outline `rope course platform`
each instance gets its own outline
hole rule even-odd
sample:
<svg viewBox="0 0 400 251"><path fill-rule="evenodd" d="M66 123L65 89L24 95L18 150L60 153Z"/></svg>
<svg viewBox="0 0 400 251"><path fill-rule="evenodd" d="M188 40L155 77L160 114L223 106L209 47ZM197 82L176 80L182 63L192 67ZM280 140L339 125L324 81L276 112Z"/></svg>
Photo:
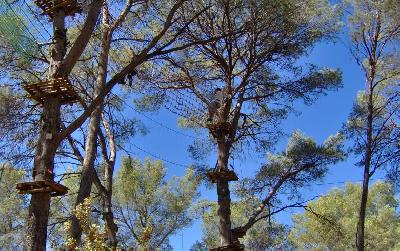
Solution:
<svg viewBox="0 0 400 251"><path fill-rule="evenodd" d="M237 181L238 179L238 177L234 171L230 170L210 170L207 172L207 176L212 183L216 183L221 180L232 181Z"/></svg>
<svg viewBox="0 0 400 251"><path fill-rule="evenodd" d="M244 250L244 246L245 245L241 244L234 243L226 246L225 246L213 248L210 249L210 251L244 251L245 249Z"/></svg>
<svg viewBox="0 0 400 251"><path fill-rule="evenodd" d="M37 181L27 182L17 183L16 186L16 190L17 188L19 194L25 194L44 193L50 193L50 197L62 196L68 193L68 188L65 186L60 184L53 181L41 180Z"/></svg>
<svg viewBox="0 0 400 251"><path fill-rule="evenodd" d="M232 127L231 123L224 121L226 122L207 122L207 127L213 135L216 135L221 134L226 135L230 133L232 129Z"/></svg>
<svg viewBox="0 0 400 251"><path fill-rule="evenodd" d="M42 104L44 103L47 97L52 96L59 96L62 104L68 104L77 102L81 99L71 86L68 80L64 78L55 79L44 81L33 84L23 84L23 88L29 93L31 98Z"/></svg>
<svg viewBox="0 0 400 251"><path fill-rule="evenodd" d="M79 5L76 0L35 0L35 4L40 8L41 8L43 12L42 15L47 15L51 18L53 18L53 13L59 9L63 9L65 13L66 16L72 16L76 14L76 13L80 13L82 9Z"/></svg>

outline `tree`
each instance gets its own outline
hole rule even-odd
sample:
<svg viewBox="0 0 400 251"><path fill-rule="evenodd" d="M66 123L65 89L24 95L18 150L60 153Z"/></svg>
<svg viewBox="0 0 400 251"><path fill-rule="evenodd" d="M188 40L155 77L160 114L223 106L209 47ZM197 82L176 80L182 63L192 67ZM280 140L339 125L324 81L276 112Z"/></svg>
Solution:
<svg viewBox="0 0 400 251"><path fill-rule="evenodd" d="M143 162L128 157L123 159L121 168L118 173L114 185L114 207L119 225L124 231L119 234L126 244L134 247L151 248L151 250L169 245L168 238L179 230L190 225L192 220L189 210L198 195L198 188L200 181L195 175L193 170L189 169L182 178L175 177L168 181L165 180L166 172L166 168L161 161L151 161L147 159Z"/></svg>
<svg viewBox="0 0 400 251"><path fill-rule="evenodd" d="M103 99L90 116L87 136L85 148L85 154L82 159L82 172L80 186L75 204L77 206L85 201L83 199L90 197L91 187L96 175L94 166L98 147L98 137L101 117L104 105L104 96ZM101 39L100 53L98 60L98 71L93 93L95 97L104 89L107 81L108 64L112 38L116 29L119 28L126 18L133 5L133 1L128 0L122 11L119 14L115 21L111 22L110 9L106 2L102 7ZM104 189L109 196L103 195L104 203L106 206L108 214L104 216L107 220L108 238L112 247L116 247L117 243L116 235L117 229L114 223L111 207L111 201L112 185L111 180L112 178L115 159L115 148L112 147L112 153L111 161L104 163L108 164L106 183L106 189ZM71 237L79 241L83 230L82 229L77 218L72 216Z"/></svg>
<svg viewBox="0 0 400 251"><path fill-rule="evenodd" d="M305 209L304 213L294 214L293 219L294 223L289 235L289 239L294 248L302 249L325 250L353 250L357 247L354 238L357 232L358 210L358 204L353 202L360 200L362 192L362 185L349 183L342 189L333 189L328 194L308 203ZM377 182L370 188L368 201L366 209L366 217L365 250L396 250L399 246L398 233L400 229L400 218L397 212L398 202L394 188L389 183L381 182Z"/></svg>
<svg viewBox="0 0 400 251"><path fill-rule="evenodd" d="M292 102L300 99L310 104L318 95L337 88L341 85L341 76L338 71L311 67L307 72L293 64L297 59L306 53L309 48L317 42L330 37L336 31L338 20L336 9L325 0L285 1L234 1L218 0L200 17L195 20L184 35L186 40L193 41L208 38L217 34L223 34L223 38L196 46L184 52L179 53L164 58L164 62L156 65L157 70L145 75L144 80L152 82L162 89L173 90L166 93L167 100L174 103L169 109L185 118L186 125L199 128L208 128L218 157L215 166L215 172L229 172L229 160L233 153L241 153L246 147L266 152L280 134L277 126L291 108ZM216 180L219 208L218 209L221 246L230 246L234 241L230 216L231 212L230 205L231 200L228 180ZM218 87L224 90L225 97L213 122L206 124L204 118L211 101L209 95ZM202 9L209 1L193 1L190 10Z"/></svg>
<svg viewBox="0 0 400 251"><path fill-rule="evenodd" d="M27 197L15 193L15 184L23 181L25 175L25 171L17 169L7 164L4 163L0 165L0 199L1 203L0 212L0 246L5 250L16 250L22 248L25 236L24 237L24 232L26 220L27 208Z"/></svg>
<svg viewBox="0 0 400 251"><path fill-rule="evenodd" d="M400 62L394 48L398 48L400 34L400 20L396 14L392 12L394 2L382 0L376 1L366 1L350 0L349 2L352 9L352 14L349 19L352 43L352 51L355 58L364 73L366 81L366 89L359 93L345 130L349 138L354 141L352 150L360 159L357 164L363 168L363 190L360 203L357 236L357 250L364 250L365 222L369 183L371 178L377 170L381 170L391 166L397 169L400 159L400 150L398 142L400 131L398 121L400 101L399 83L400 71Z"/></svg>
<svg viewBox="0 0 400 251"><path fill-rule="evenodd" d="M109 24L111 29L128 20L132 21L127 28L131 33L122 32L118 35L129 34L126 38L111 40L116 51L123 47L128 48L124 52L124 59L112 76L109 77L100 90L96 90L95 95L86 103L82 101L83 111L79 108L73 111L74 116L62 128L61 120L65 108L61 109L60 97L53 95L46 97L42 105L42 110L33 105L34 109L28 110L19 124L29 124L34 130L30 137L39 134L39 138L33 141L29 140L27 147L30 151L33 147L37 151L29 157L34 156L33 179L53 181L54 167L54 161L57 151L63 141L85 122L88 117L101 105L104 99L116 84L123 83L126 77L131 76L135 72L135 68L154 57L170 53L205 41L197 41L193 43L174 43L187 27L188 23L178 17L181 9L188 1L182 0L162 3L158 1L136 2L130 0L126 1L127 10L121 13L131 13L126 16L122 15ZM33 60L29 66L22 67L16 63L12 57L5 57L6 53L2 54L9 64L2 62L8 76L17 82L22 81L28 83L58 78L68 79L72 73L79 60L85 60L82 56L95 32L98 17L108 18L101 12L102 6L106 5L118 8L119 4L114 1L106 1L94 0L83 3L83 17L78 19L70 20L65 19L66 14L63 10L63 5L51 10L55 11L50 13L54 34L50 35L53 41L40 46L47 48L47 53L40 50L37 55L30 55ZM44 193L37 193L32 196L29 213L29 227L30 237L26 243L28 250L41 250L46 248L47 227L50 202L50 194ZM107 73L107 65L103 59L105 54L101 53L102 59L97 72ZM74 36L67 32L66 27L79 27L79 32ZM90 187L91 182L89 174L88 180L81 181ZM139 15L135 15L131 10L133 5ZM89 59L95 64L98 55ZM143 33L143 26L152 28ZM113 35L108 32L104 33L108 36L107 41ZM7 6L12 10L13 6L7 2ZM2 48L6 52L10 52L10 48ZM23 142L28 141L24 138L19 140ZM19 130L21 126L17 126L14 130ZM92 135L92 140L98 139ZM94 173L89 168L88 173ZM198 15L192 11L191 15ZM19 2L13 0L13 4ZM84 89L82 96L86 94ZM95 144L93 141L87 144ZM192 18L187 21L192 22ZM17 16L16 12L12 12Z"/></svg>
<svg viewBox="0 0 400 251"><path fill-rule="evenodd" d="M322 179L327 171L328 166L343 160L345 156L343 148L343 136L339 134L329 137L323 144L318 145L309 137L307 137L296 131L290 139L285 151L280 154L269 154L267 163L262 166L254 178L244 179L239 185L240 196L245 200L254 200L253 209L248 211L248 217L246 221L239 226L235 227L232 231L236 238L242 238L256 223L272 216L290 207L302 207L304 203L294 199L298 196L298 189L318 180ZM288 195L286 200L295 201L290 204L282 205L280 193Z"/></svg>

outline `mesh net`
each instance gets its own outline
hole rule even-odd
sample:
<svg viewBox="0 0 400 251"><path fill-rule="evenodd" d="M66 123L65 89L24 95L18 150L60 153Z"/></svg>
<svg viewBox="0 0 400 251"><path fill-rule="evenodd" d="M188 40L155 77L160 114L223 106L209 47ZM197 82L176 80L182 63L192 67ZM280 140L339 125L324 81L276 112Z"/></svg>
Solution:
<svg viewBox="0 0 400 251"><path fill-rule="evenodd" d="M34 38L30 32L23 18L17 15L10 7L8 3L4 0L0 2L0 40L12 47L15 53L20 56L21 60L30 61L33 55L35 55L38 49L37 44Z"/></svg>

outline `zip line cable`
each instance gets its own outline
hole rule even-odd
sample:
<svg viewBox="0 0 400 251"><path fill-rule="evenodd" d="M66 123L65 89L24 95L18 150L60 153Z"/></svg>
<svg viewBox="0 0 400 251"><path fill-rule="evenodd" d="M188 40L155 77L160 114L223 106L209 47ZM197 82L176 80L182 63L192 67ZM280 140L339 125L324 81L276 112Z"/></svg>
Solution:
<svg viewBox="0 0 400 251"><path fill-rule="evenodd" d="M194 139L198 139L200 138L184 133L169 127L160 122L156 120L155 120L149 116L148 116L142 112L138 111L137 109L130 105L124 100L117 95L115 94L111 91L110 95L111 94L125 104L126 106L147 119L160 126L168 130L180 135L190 138Z"/></svg>
<svg viewBox="0 0 400 251"><path fill-rule="evenodd" d="M154 158L159 159L167 163L172 164L176 166L182 167L186 167L190 166L189 164L187 165L182 164L172 161L160 156L160 155L149 151L142 148L132 142L130 142L130 146L131 145L138 150L147 154L153 157ZM184 135L188 137L195 138L195 137L188 135L182 133L178 131L168 127L157 121L142 113L140 114L144 116L147 118L155 123L156 123L163 127L167 128L167 129L179 134ZM115 94L111 92L111 94L112 94L119 99L126 105L130 108L136 111L135 108L126 103L126 102ZM122 149L126 152L129 153L129 151L125 149ZM83 77L81 77L77 76L80 78L84 81Z"/></svg>
<svg viewBox="0 0 400 251"><path fill-rule="evenodd" d="M163 161L177 166L184 167L186 168L187 167L191 165L186 165L182 164L172 161L166 159L160 156L149 151L145 150L142 148L131 142L130 144L135 148L138 150L143 152L157 159L159 159Z"/></svg>

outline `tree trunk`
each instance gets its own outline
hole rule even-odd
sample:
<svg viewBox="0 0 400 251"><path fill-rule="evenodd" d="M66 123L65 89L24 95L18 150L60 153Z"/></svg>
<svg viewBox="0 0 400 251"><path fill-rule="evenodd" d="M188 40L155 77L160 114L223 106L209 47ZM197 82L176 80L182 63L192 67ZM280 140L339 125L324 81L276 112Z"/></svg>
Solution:
<svg viewBox="0 0 400 251"><path fill-rule="evenodd" d="M34 160L33 178L35 181L42 180L47 180L52 181L54 177L53 173L54 167L54 158L57 146L54 143L53 136L57 133L60 128L59 120L60 112L60 103L58 99L53 97L54 98L48 98L43 107L42 120L42 126ZM47 228L50 205L50 193L36 193L32 195L30 202L28 224L27 237L25 250L45 250L46 248Z"/></svg>
<svg viewBox="0 0 400 251"><path fill-rule="evenodd" d="M368 198L369 182L371 175L371 171L370 173L372 155L373 133L373 113L374 109L373 104L373 82L375 71L373 62L370 67L370 75L368 81L368 89L367 126L367 143L365 151L364 168L363 184L362 189L362 194L359 213L359 217L357 227L357 238L356 242L358 251L364 251L365 245L365 223L367 202Z"/></svg>
<svg viewBox="0 0 400 251"><path fill-rule="evenodd" d="M117 234L118 228L116 224L114 222L114 216L112 211L111 210L111 201L108 201L104 206L104 215L103 219L105 222L107 234L108 243L111 248L115 249L117 246L118 242L116 234Z"/></svg>
<svg viewBox="0 0 400 251"><path fill-rule="evenodd" d="M229 184L227 180L219 180L217 183L218 207L218 213L220 226L219 227L221 246L226 246L232 244L231 221L231 212L230 205L231 201L230 196ZM218 142L218 170L228 170L228 158L227 149L225 143L224 136L220 136Z"/></svg>
<svg viewBox="0 0 400 251"><path fill-rule="evenodd" d="M106 165L105 172L105 188L107 192L106 199L103 195L103 206L104 220L106 224L107 236L109 243L110 247L116 248L118 243L116 233L117 235L118 228L114 221L114 216L112 210L112 188L113 180L112 180L114 169L115 161L115 153L116 155L114 140L109 131L108 136L110 139L111 156L110 157L111 160L108 160ZM106 131L110 129L106 127Z"/></svg>
<svg viewBox="0 0 400 251"><path fill-rule="evenodd" d="M85 149L85 154L83 163L82 172L77 198L75 202L75 206L76 206L84 202L84 199L89 197L91 192L92 185L93 179L96 174L95 172L94 163L96 158L97 150L97 132L99 125L100 116L101 108L97 107L93 113L92 113L88 127L88 134ZM79 220L74 216L72 216L71 221L71 231L70 236L79 242L81 238L82 233L82 229L80 225Z"/></svg>
<svg viewBox="0 0 400 251"><path fill-rule="evenodd" d="M228 181L224 180L217 182L218 207L218 212L220 227L219 231L220 231L221 246L225 246L231 244L232 239L231 232L231 222L230 215L231 217L230 202L231 202L230 197L229 185Z"/></svg>
<svg viewBox="0 0 400 251"><path fill-rule="evenodd" d="M364 171L364 176L362 189L362 193L360 206L359 215L359 219L357 227L357 250L359 251L363 251L365 246L365 226L366 210L368 197L369 183L369 170L366 168Z"/></svg>
<svg viewBox="0 0 400 251"><path fill-rule="evenodd" d="M53 181L54 177L54 161L56 150L58 146L57 134L60 130L60 113L61 105L59 97L53 96L48 96L43 104L43 109L41 117L42 124L39 138L36 149L33 170L33 177L34 181L43 180ZM46 250L47 228L50 206L50 193L37 193L32 195L29 208L27 236L24 250L40 251ZM49 73L49 78L52 79L59 77L63 77L60 73L60 68L66 49L66 44L65 15L63 9L54 13L53 22L53 44L50 55L51 55Z"/></svg>
<svg viewBox="0 0 400 251"><path fill-rule="evenodd" d="M101 104L97 106L91 115L88 127L88 134L85 149L85 153L82 170L80 185L75 205L76 206L83 203L84 199L90 196L92 186L95 174L97 176L94 166L97 153L97 146L98 130L99 130L101 114L103 110L103 101ZM102 44L98 66L98 74L94 91L94 97L97 97L104 87L106 83L108 60L111 39L111 35L108 30L104 30L102 34ZM74 215L72 218L71 233L71 237L80 242L82 231L79 221Z"/></svg>

